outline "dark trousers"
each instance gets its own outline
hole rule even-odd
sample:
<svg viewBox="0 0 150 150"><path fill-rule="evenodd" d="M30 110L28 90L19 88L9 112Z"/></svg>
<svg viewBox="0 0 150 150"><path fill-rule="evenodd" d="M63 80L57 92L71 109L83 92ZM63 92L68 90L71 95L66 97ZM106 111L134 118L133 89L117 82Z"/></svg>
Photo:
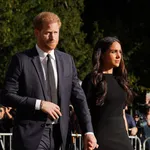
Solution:
<svg viewBox="0 0 150 150"><path fill-rule="evenodd" d="M39 146L37 150L61 150L62 138L61 140L60 125L58 124L52 124L54 125L50 124L52 125L46 125L41 139Z"/></svg>

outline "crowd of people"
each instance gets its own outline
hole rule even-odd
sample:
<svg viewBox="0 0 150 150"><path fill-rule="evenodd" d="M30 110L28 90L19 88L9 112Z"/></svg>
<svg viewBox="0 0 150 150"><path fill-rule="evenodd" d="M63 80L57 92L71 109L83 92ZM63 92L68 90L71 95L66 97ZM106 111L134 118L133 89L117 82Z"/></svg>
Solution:
<svg viewBox="0 0 150 150"><path fill-rule="evenodd" d="M13 112L11 111L13 111L11 107L5 107L2 105L0 105L0 133L9 133L13 130L11 130L13 126L14 114L12 114Z"/></svg>
<svg viewBox="0 0 150 150"><path fill-rule="evenodd" d="M108 36L98 40L94 48L92 59L92 65L93 65L89 74L87 74L81 85L77 74L77 70L73 58L69 54L62 52L57 49L57 45L59 41L59 34L61 26L61 20L55 13L49 12L40 12L33 20L33 27L36 40L35 46L31 49L15 54L12 58L7 71L2 92L2 103L1 112L2 120L10 120L8 133L13 125L13 131L12 144L13 150L68 150L68 136L72 132L81 133L83 138L83 144L84 150L91 150L95 149L102 150L134 150L128 137L130 135L138 135L140 130L137 128L138 120L136 126L131 116L125 112L125 107L131 104L134 98L134 93L128 81L128 76L123 57L123 51L121 43L117 37ZM147 122L147 127L149 127L149 122L150 114L148 111L145 118Z"/></svg>
<svg viewBox="0 0 150 150"><path fill-rule="evenodd" d="M141 106L143 107L141 111L140 110L136 110L134 114L133 115L133 119L135 123L134 126L138 129L136 133L136 134L140 139L142 144L147 138L149 138L150 136L150 107L149 103L147 99L147 96L146 99L144 100L146 100L144 105ZM148 140L146 143L146 148L149 150L150 150L150 140Z"/></svg>
<svg viewBox="0 0 150 150"><path fill-rule="evenodd" d="M0 133L12 133L13 125L14 124L15 110L10 107L4 107L4 106L0 104ZM4 147L5 145L5 150L9 150L10 149L9 146L10 142L9 144L9 137L5 137L5 143ZM0 150L2 150L2 144L0 144ZM3 136L0 136L0 140L3 140L2 137Z"/></svg>

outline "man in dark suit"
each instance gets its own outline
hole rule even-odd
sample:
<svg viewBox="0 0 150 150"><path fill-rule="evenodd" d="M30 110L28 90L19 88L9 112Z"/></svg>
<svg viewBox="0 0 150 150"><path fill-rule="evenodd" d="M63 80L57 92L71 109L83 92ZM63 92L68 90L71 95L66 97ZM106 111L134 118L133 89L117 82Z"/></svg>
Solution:
<svg viewBox="0 0 150 150"><path fill-rule="evenodd" d="M4 90L4 105L13 107L17 109L16 116L15 124L13 132L13 149L16 150L60 150L58 149L66 150L66 142L68 130L69 116L69 108L70 100L73 105L81 126L82 132L84 136L84 146L85 150L93 149L97 146L95 137L93 133L93 127L92 129L91 119L83 90L80 86L74 62L70 55L59 51L55 49L58 43L59 39L59 31L61 26L61 22L59 18L56 14L49 12L42 12L35 17L33 23L34 27L34 31L37 42L36 46L32 49L19 53L13 56L9 67L6 76ZM51 73L48 72L51 70ZM46 55L51 54L48 56Z"/></svg>

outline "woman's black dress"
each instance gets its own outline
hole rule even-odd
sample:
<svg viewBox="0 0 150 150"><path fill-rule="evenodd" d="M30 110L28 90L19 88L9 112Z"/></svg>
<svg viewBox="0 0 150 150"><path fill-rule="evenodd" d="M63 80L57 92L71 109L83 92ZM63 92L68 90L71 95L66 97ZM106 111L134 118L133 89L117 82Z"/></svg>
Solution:
<svg viewBox="0 0 150 150"><path fill-rule="evenodd" d="M87 99L92 118L92 121L95 135L97 139L97 141L99 145L99 150L133 150L125 128L125 123L123 117L123 110L125 103L126 94L122 88L120 86L112 74L104 74L105 79L107 83L107 95L106 95L104 104L101 106L96 106L95 95L95 90L92 84L90 75L88 75L85 79L82 84L83 90L84 90L87 97Z"/></svg>

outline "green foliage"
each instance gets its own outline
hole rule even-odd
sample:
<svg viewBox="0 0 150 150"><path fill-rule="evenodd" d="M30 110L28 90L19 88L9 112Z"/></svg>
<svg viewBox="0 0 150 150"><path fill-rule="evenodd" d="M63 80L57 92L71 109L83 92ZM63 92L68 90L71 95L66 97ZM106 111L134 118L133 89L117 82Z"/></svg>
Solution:
<svg viewBox="0 0 150 150"><path fill-rule="evenodd" d="M32 46L33 46L33 42L34 40L32 27L31 20L30 20L33 16L28 14L30 10L31 12L33 5L32 1L27 2L23 2L18 0L13 0L15 1L2 1L0 4L1 11L0 16L0 23L1 27L0 32L1 35L0 40L1 51L0 52L0 83L1 87L2 85L7 67L12 55L15 53L16 53L25 49L27 49ZM32 7L28 7L31 5Z"/></svg>
<svg viewBox="0 0 150 150"><path fill-rule="evenodd" d="M74 57L78 72L81 80L89 70L90 68L91 47L85 43L86 34L81 31L81 28L83 24L81 17L81 15L84 9L84 5L83 0L76 0L72 1L66 0L67 1L61 0L49 0L51 1L43 0L17 0L9 1L1 0L0 7L0 27L1 25L0 32L0 87L2 85L7 67L12 55L18 52L26 49L31 48L35 45L35 40L33 32L32 23L33 18L40 12L45 11L51 11L55 13L60 17L62 22L62 26L60 36L60 43L57 47L69 53Z"/></svg>
<svg viewBox="0 0 150 150"><path fill-rule="evenodd" d="M126 65L127 69L130 74L134 74L134 76L129 77L130 82L131 82L133 87L138 93L142 93L145 91L149 90L150 86L149 75L150 77L150 62L149 64L150 53L149 49L150 45L150 39L148 35L150 31L150 23L147 18L149 17L148 14L150 13L149 4L148 0L144 1L138 0L135 1L131 0L120 1L120 0L113 1L107 0L102 0L100 1L94 0L92 1L85 1L86 6L84 14L84 23L85 27L84 29L87 34L88 32L87 39L89 43L94 45L98 38L105 36L117 36L121 41ZM94 8L91 12L91 8Z"/></svg>
<svg viewBox="0 0 150 150"><path fill-rule="evenodd" d="M70 1L68 0L63 3L63 5L59 4L59 8L57 12L61 19L63 24L61 30L59 47L66 51L66 52L71 54L74 58L76 64L80 79L82 80L89 70L90 69L91 59L91 47L87 44L85 43L85 39L86 35L81 30L83 23L81 19L81 13L82 13L84 8L83 1L76 1L78 0Z"/></svg>
<svg viewBox="0 0 150 150"><path fill-rule="evenodd" d="M141 85L138 85L138 80L139 82L140 78L135 76L133 73L129 73L128 76L128 78L130 82L131 87L132 87L135 92L140 94L145 92L146 91L150 91L150 88L147 88Z"/></svg>
<svg viewBox="0 0 150 150"><path fill-rule="evenodd" d="M85 76L91 69L91 59L93 48L97 40L105 36L117 36L120 40L122 44L122 48L124 53L125 62L129 73L129 79L134 89L140 93L146 90L149 90L150 86L149 78L150 70L149 60L150 54L149 48L150 46L150 39L148 35L150 28L149 29L150 24L147 18L150 10L148 6L149 1L139 1L141 0L133 1L134 0L126 1L122 1L118 0L114 1L104 0L100 1L94 0L91 1L77 0L72 1L68 0L49 0L51 1L43 0L1 0L0 3L0 50L0 88L3 82L8 63L10 60L12 55L20 51L33 47L35 44L35 40L33 32L32 23L33 18L40 12L45 11L51 11L57 14L61 19L62 23L62 27L60 33L60 40L58 48L71 54L75 61L79 75L81 81Z"/></svg>

